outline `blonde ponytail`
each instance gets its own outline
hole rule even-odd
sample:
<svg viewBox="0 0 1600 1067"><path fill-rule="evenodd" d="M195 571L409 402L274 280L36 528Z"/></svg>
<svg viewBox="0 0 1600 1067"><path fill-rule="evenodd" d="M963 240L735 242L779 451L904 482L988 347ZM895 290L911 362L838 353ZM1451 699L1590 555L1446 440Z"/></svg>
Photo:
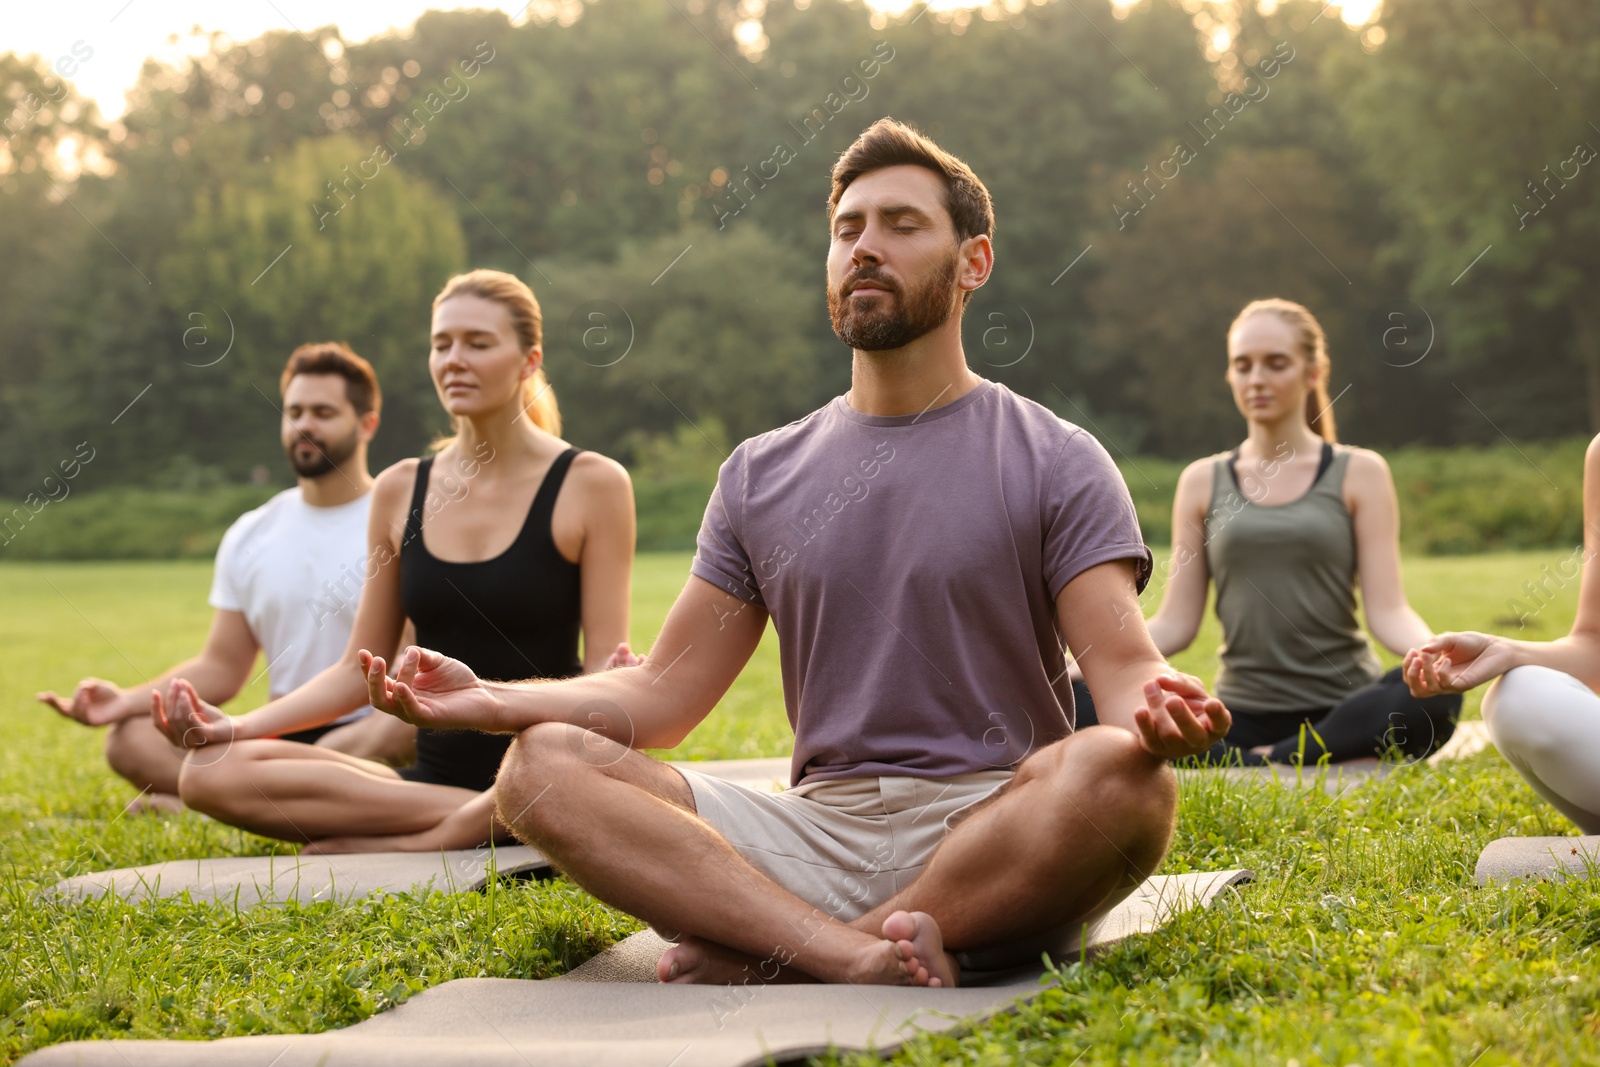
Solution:
<svg viewBox="0 0 1600 1067"><path fill-rule="evenodd" d="M538 428L557 437L561 436L561 419L555 394L541 365L532 376L524 381L522 389L523 409Z"/></svg>
<svg viewBox="0 0 1600 1067"><path fill-rule="evenodd" d="M1306 416L1309 428L1331 444L1337 442L1336 426L1331 402L1325 380L1320 380L1307 397L1306 406Z"/></svg>

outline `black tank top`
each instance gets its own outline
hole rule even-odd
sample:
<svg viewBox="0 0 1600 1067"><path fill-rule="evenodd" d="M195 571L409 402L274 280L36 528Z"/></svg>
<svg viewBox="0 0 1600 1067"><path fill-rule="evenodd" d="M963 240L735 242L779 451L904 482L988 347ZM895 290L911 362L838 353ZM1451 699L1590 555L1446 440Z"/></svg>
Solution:
<svg viewBox="0 0 1600 1067"><path fill-rule="evenodd" d="M511 681L534 677L559 678L580 674L579 637L581 618L580 567L562 557L553 540L550 526L554 505L569 467L580 450L569 448L554 460L536 494L523 525L512 545L498 557L473 563L439 560L426 549L422 535L423 514L449 505L435 500L431 509L427 494L432 457L420 460L400 554L401 595L404 611L415 625L417 644L464 662L483 680ZM423 729L417 736L417 762L405 778L485 791L491 786L513 736Z"/></svg>

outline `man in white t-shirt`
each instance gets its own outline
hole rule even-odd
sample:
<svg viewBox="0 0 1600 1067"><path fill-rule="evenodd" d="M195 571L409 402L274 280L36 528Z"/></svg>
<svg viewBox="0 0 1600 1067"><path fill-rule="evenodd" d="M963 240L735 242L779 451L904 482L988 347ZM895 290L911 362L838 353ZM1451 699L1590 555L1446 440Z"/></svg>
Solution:
<svg viewBox="0 0 1600 1067"><path fill-rule="evenodd" d="M206 701L219 704L233 698L248 683L258 650L265 652L271 699L290 692L337 660L348 642L366 568L367 522L373 479L367 469L367 447L380 422L381 393L371 365L342 343L303 344L291 355L279 383L283 401L282 444L299 483L234 521L218 549L209 601L216 610L202 653L137 686L125 689L94 677L81 680L70 702L49 691L39 698L66 716L90 726L109 725L105 753L112 768L142 790L134 806L177 809L178 775L184 753L157 730L149 716L151 690L181 676L191 681ZM412 729L385 716L342 730L371 711L365 707L329 725L291 735L288 739L327 745L360 755L385 756L407 747Z"/></svg>

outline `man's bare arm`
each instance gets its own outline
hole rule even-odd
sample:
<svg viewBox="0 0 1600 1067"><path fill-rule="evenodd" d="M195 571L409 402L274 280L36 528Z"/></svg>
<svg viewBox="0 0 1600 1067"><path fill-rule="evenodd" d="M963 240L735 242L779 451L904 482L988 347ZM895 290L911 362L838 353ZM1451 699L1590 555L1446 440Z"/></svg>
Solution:
<svg viewBox="0 0 1600 1067"><path fill-rule="evenodd" d="M1226 735L1232 721L1222 703L1209 695L1199 680L1174 670L1159 653L1145 626L1137 595L1133 560L1114 560L1088 568L1063 587L1056 599L1058 625L1083 674L1101 722L1132 731L1154 756L1170 759L1199 754Z"/></svg>
<svg viewBox="0 0 1600 1067"><path fill-rule="evenodd" d="M563 680L533 680L515 683L481 682L462 664L423 650L407 649L394 678L385 678L383 660L363 654L373 706L427 728L471 728L508 734L544 722L564 722L590 729L635 748L675 747L716 705L756 649L767 622L766 611L722 591L703 579L692 577L673 606L645 663Z"/></svg>

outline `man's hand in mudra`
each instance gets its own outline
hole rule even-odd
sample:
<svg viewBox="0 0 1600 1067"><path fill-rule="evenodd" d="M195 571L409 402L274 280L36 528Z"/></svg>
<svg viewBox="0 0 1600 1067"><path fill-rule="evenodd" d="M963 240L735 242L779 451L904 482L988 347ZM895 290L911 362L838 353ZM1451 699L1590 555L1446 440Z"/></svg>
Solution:
<svg viewBox="0 0 1600 1067"><path fill-rule="evenodd" d="M409 645L402 651L394 678L387 676L385 660L364 649L359 652L360 663L365 671L370 703L374 709L386 712L421 728L442 729L476 729L488 732L504 732L501 703L466 664L431 650Z"/></svg>

